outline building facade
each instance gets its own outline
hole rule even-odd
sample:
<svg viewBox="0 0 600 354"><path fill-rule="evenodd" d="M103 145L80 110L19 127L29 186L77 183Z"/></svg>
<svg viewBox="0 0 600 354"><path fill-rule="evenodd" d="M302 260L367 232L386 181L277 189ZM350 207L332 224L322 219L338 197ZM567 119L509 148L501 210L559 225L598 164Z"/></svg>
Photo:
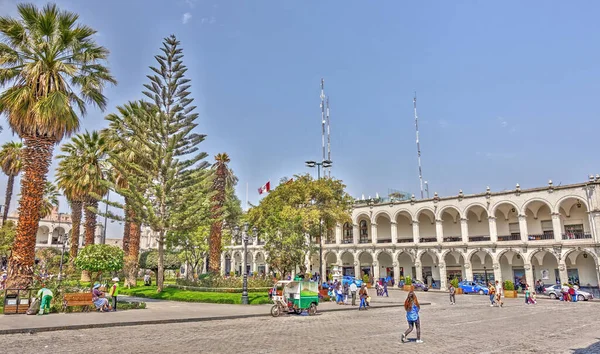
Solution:
<svg viewBox="0 0 600 354"><path fill-rule="evenodd" d="M554 186L551 181L544 187L523 190L517 185L514 190L492 193L489 189L484 193L464 196L462 192L452 197L438 197L437 193L431 199L399 201L381 198L357 201L352 212L352 222L337 226L335 230L329 230L323 241L323 267L329 271L333 265L341 267L345 275L361 276L366 273L376 279L390 277L398 281L399 277L408 275L444 289L452 278L480 281L508 280L532 285L539 279L547 285L570 282L597 290L600 279L600 176L591 176L587 182L563 186ZM248 247L248 270L255 272L268 272L267 258L258 239ZM233 244L222 254L222 270L242 272L243 252L241 244ZM312 272L318 272L321 260L317 254L306 260L307 267Z"/></svg>

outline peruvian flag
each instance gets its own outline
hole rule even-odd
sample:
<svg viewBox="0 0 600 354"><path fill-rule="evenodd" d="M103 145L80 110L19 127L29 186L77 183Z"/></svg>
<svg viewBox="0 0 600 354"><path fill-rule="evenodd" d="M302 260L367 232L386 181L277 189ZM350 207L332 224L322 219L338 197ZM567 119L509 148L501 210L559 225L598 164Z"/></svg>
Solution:
<svg viewBox="0 0 600 354"><path fill-rule="evenodd" d="M267 182L267 183L258 189L259 194L261 194L269 192L271 189L270 185L270 181Z"/></svg>

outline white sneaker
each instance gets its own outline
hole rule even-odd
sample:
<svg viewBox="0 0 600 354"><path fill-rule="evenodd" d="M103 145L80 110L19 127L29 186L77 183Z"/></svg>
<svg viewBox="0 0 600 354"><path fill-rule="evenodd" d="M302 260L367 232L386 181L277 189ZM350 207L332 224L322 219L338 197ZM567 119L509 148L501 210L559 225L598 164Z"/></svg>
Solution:
<svg viewBox="0 0 600 354"><path fill-rule="evenodd" d="M494 305L492 304L489 306L494 307Z"/></svg>
<svg viewBox="0 0 600 354"><path fill-rule="evenodd" d="M401 338L402 343L406 343L406 336L403 332Z"/></svg>
<svg viewBox="0 0 600 354"><path fill-rule="evenodd" d="M423 343L423 341L419 339L415 341L417 342L415 343Z"/></svg>

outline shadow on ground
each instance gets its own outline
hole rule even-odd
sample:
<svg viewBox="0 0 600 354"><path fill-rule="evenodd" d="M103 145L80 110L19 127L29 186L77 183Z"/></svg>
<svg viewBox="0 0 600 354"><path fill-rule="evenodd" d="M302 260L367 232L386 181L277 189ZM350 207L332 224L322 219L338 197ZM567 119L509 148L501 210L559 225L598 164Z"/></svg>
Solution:
<svg viewBox="0 0 600 354"><path fill-rule="evenodd" d="M599 341L585 348L575 349L571 349L573 350L573 354L583 354L600 353L600 338L597 338Z"/></svg>

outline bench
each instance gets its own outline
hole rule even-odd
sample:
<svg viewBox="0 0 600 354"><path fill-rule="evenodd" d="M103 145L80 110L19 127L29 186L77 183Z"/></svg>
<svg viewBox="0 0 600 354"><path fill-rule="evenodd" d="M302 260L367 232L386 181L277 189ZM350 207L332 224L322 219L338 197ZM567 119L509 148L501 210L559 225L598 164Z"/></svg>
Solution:
<svg viewBox="0 0 600 354"><path fill-rule="evenodd" d="M92 297L92 292L86 293L65 293L63 299L63 311L67 311L65 310L69 307L78 306L83 306L83 312L89 312L90 306L93 306Z"/></svg>

